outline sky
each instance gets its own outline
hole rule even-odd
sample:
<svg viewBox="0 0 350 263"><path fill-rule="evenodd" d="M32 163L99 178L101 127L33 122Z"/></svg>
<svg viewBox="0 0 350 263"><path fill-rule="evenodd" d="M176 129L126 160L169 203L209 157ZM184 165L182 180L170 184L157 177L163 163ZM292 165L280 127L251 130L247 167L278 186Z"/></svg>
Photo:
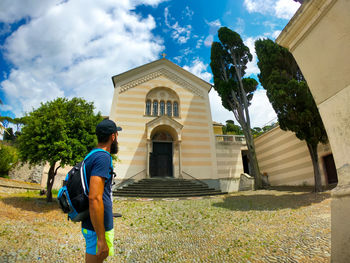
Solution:
<svg viewBox="0 0 350 263"><path fill-rule="evenodd" d="M0 116L20 117L38 107L43 103L59 97L82 97L88 101L93 101L97 111L105 115L109 115L114 90L111 77L160 58L165 52L166 58L208 82L213 83L210 65L210 48L213 41L218 41L217 32L221 26L226 26L239 33L253 55L253 60L248 65L245 77L253 77L257 79L258 69L254 46L254 41L260 38L269 38L274 40L292 17L300 5L292 0L108 0L53 0L49 1L27 0L0 0L0 98L3 103L0 107ZM252 104L249 108L252 127L262 127L269 123L278 121L264 90L260 85L253 97ZM212 116L213 120L224 124L226 120L234 120L233 114L222 107L220 98L213 88L209 94Z"/></svg>

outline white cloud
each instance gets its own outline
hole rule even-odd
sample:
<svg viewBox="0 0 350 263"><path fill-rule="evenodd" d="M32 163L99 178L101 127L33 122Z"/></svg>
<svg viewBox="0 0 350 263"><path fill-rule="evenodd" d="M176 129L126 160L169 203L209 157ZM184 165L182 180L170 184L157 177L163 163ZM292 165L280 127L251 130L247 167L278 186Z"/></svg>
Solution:
<svg viewBox="0 0 350 263"><path fill-rule="evenodd" d="M235 31L240 34L242 34L244 31L245 27L245 23L243 19L241 18L237 18L236 25L235 23L234 31Z"/></svg>
<svg viewBox="0 0 350 263"><path fill-rule="evenodd" d="M261 127L277 117L266 95L266 90L260 89L255 91L249 110L251 119L251 123L252 127ZM220 97L213 87L209 93L209 99L211 107L211 112L213 120L221 123L225 124L226 120L234 120L234 116L232 112L225 109L222 105L221 97ZM208 82L212 79L212 74L208 72L209 65L205 64L197 57L190 66L184 66L183 68L188 71L192 73L202 79Z"/></svg>
<svg viewBox="0 0 350 263"><path fill-rule="evenodd" d="M275 39L280 35L281 31L282 30L275 30L274 33L273 31L271 35L273 39Z"/></svg>
<svg viewBox="0 0 350 263"><path fill-rule="evenodd" d="M250 14L251 13L256 13L254 12L260 13L266 15L273 15L277 17L278 18L285 19L289 20L295 13L301 4L291 0L277 0L279 1L271 0L244 0L244 5Z"/></svg>
<svg viewBox="0 0 350 263"><path fill-rule="evenodd" d="M204 45L207 47L211 47L214 37L213 35L208 35L204 41Z"/></svg>
<svg viewBox="0 0 350 263"><path fill-rule="evenodd" d="M278 18L281 18L289 20L295 13L299 7L300 5L301 4L291 0L280 0L276 3L275 8L275 13Z"/></svg>
<svg viewBox="0 0 350 263"><path fill-rule="evenodd" d="M162 40L155 37L151 32L155 27L154 17L141 18L133 12L136 3L156 5L161 0L127 0L121 1L103 0L97 1L86 0L62 2L59 6L52 2L39 12L33 8L26 12L22 11L23 1L9 1L7 7L20 18L20 14L31 17L28 22L20 27L7 38L3 47L6 57L14 67L5 80L0 84L6 96L8 104L13 106L16 116L23 115L23 111L29 111L34 107L38 107L40 103L61 96L70 98L76 96L82 97L89 101L94 101L95 107L105 115L109 114L113 90L111 77L124 71L157 59L160 52L164 49ZM0 21L11 21L6 15L0 13ZM31 1L35 7L37 1ZM18 14L14 11L18 10Z"/></svg>
<svg viewBox="0 0 350 263"><path fill-rule="evenodd" d="M187 25L183 27L179 25L178 21L176 21L172 26L171 23L169 20L174 20L174 18L170 15L168 7L167 6L164 10L165 23L169 29L170 28L172 31L170 36L180 44L184 44L185 43L189 40L191 35L192 27L191 25Z"/></svg>
<svg viewBox="0 0 350 263"><path fill-rule="evenodd" d="M213 87L209 93L209 100L211 108L211 112L213 121L215 121L224 124L226 123L226 120L235 120L233 113L230 111L229 111L222 106L222 102L221 98L218 94L216 90ZM237 125L237 122L235 121L236 123Z"/></svg>
<svg viewBox="0 0 350 263"><path fill-rule="evenodd" d="M194 16L194 11L192 11L187 5L185 9L183 12L185 15L186 16L190 19L192 19L193 14Z"/></svg>
<svg viewBox="0 0 350 263"><path fill-rule="evenodd" d="M201 38L197 41L196 48L197 49L199 49L202 45L204 40L205 39Z"/></svg>
<svg viewBox="0 0 350 263"><path fill-rule="evenodd" d="M36 18L42 15L47 12L47 10L61 2L61 0L43 1L33 1L28 0L24 1L20 0L0 0L0 21L6 23L12 23L18 21L23 18Z"/></svg>
<svg viewBox="0 0 350 263"><path fill-rule="evenodd" d="M212 74L207 71L209 65L208 64L204 64L199 58L196 58L193 62L192 60L192 65L190 66L185 65L183 68L188 71L200 78L208 82L212 79Z"/></svg>
<svg viewBox="0 0 350 263"><path fill-rule="evenodd" d="M251 121L251 127L262 127L268 123L272 120L276 120L276 114L273 109L266 95L266 91L260 89L255 92L249 108L249 112ZM210 102L213 121L219 122L225 124L226 120L234 120L237 125L239 123L235 118L232 112L225 109L222 105L221 97L218 94L213 88L209 94L209 98Z"/></svg>
<svg viewBox="0 0 350 263"><path fill-rule="evenodd" d="M218 29L221 27L221 23L219 19L212 21L205 21L209 26L209 34L204 41L204 45L207 47L211 47L212 43L214 39L214 35L217 34Z"/></svg>
<svg viewBox="0 0 350 263"><path fill-rule="evenodd" d="M251 13L258 12L264 14L270 13L273 8L275 1L273 0L244 0L244 5L250 14Z"/></svg>
<svg viewBox="0 0 350 263"><path fill-rule="evenodd" d="M251 127L262 127L273 120L277 121L276 119L277 115L273 109L271 104L268 99L266 95L266 90L260 89L258 89L254 94L253 98L251 102L251 106L249 108L249 112L251 120Z"/></svg>
<svg viewBox="0 0 350 263"><path fill-rule="evenodd" d="M247 67L245 76L248 76L252 74L256 74L260 73L260 71L257 65L257 56L255 50L255 41L260 38L262 38L259 36L257 37L248 37L248 38L244 40L244 44L248 47L253 57L252 61L247 63Z"/></svg>
<svg viewBox="0 0 350 263"><path fill-rule="evenodd" d="M210 27L216 29L214 28L218 28L221 27L221 23L219 19L217 19L213 21L206 21L206 22Z"/></svg>

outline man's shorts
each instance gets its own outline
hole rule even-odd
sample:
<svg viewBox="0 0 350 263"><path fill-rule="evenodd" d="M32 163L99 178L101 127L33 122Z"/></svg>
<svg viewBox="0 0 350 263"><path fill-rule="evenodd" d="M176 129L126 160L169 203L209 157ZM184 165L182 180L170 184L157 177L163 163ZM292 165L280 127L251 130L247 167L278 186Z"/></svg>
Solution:
<svg viewBox="0 0 350 263"><path fill-rule="evenodd" d="M97 235L94 231L83 228L82 229L82 233L85 239L86 243L86 252L87 254L96 255L97 253ZM112 229L110 230L105 232L105 236L107 244L109 248L109 256L113 256L114 254L113 242L114 238L114 229Z"/></svg>

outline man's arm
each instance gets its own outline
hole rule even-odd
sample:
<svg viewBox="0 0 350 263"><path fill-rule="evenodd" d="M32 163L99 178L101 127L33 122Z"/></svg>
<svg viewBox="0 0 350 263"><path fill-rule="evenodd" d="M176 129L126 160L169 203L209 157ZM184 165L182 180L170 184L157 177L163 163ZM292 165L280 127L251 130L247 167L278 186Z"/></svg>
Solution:
<svg viewBox="0 0 350 263"><path fill-rule="evenodd" d="M102 200L104 190L105 178L98 176L91 176L90 180L89 203L89 210L91 221L98 238L97 245L98 249L97 252L97 256L103 260L108 256L109 249L107 245L105 237L104 216L104 209L103 198Z"/></svg>

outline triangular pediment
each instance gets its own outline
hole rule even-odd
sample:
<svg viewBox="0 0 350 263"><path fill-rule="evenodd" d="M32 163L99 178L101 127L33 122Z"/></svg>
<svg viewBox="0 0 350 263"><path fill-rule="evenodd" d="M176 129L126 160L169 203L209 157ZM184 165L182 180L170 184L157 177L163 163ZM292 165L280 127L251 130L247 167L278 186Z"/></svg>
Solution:
<svg viewBox="0 0 350 263"><path fill-rule="evenodd" d="M197 95L203 97L211 90L212 85L180 67L166 59L161 59L142 66L128 71L119 75L112 77L113 82L115 87L120 87L119 93L123 93L129 89L151 80L162 76Z"/></svg>
<svg viewBox="0 0 350 263"><path fill-rule="evenodd" d="M147 139L150 139L151 135L153 129L160 126L167 126L171 127L176 131L178 140L181 140L181 131L183 127L184 126L175 120L167 116L161 116L154 119L147 123L146 122Z"/></svg>

